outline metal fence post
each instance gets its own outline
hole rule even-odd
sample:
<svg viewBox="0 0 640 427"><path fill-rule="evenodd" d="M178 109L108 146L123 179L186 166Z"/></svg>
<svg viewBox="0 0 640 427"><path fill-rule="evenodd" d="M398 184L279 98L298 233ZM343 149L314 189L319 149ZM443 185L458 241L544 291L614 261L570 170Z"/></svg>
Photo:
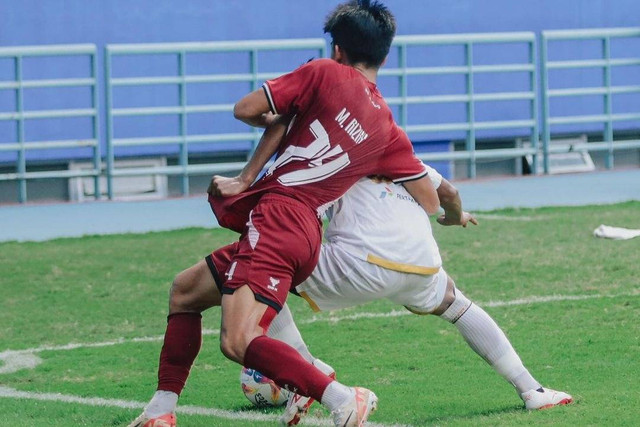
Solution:
<svg viewBox="0 0 640 427"><path fill-rule="evenodd" d="M476 155L475 116L474 93L473 53L473 44L469 42L465 44L465 55L467 71L466 78L466 87L468 99L467 106L467 118L469 127L467 133L466 144L465 146L470 155L467 172L469 178L476 178Z"/></svg>

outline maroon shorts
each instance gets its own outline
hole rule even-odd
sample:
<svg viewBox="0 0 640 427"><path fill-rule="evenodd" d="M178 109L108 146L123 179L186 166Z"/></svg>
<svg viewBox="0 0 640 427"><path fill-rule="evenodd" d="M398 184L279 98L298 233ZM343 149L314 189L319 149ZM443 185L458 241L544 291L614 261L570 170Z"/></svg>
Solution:
<svg viewBox="0 0 640 427"><path fill-rule="evenodd" d="M250 218L238 242L222 247L205 258L222 294L231 294L238 288L246 284L251 288L257 300L272 307L278 311L282 308L291 289L304 281L312 272L318 261L321 242L321 223L313 210L299 201L289 197L277 194L267 194L261 198L255 208L251 211Z"/></svg>

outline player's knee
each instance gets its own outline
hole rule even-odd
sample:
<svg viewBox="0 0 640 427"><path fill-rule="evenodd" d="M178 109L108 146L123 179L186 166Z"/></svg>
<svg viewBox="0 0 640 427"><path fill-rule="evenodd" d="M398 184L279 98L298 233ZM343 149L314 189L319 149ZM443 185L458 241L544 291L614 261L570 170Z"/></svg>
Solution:
<svg viewBox="0 0 640 427"><path fill-rule="evenodd" d="M238 336L234 336L230 334L221 334L220 339L220 349L224 356L231 360L241 364L243 363L244 355L246 348L242 343L243 341Z"/></svg>
<svg viewBox="0 0 640 427"><path fill-rule="evenodd" d="M184 299L185 290L183 288L183 283L179 280L179 276L176 276L173 281L170 288L169 295L170 307L179 306Z"/></svg>
<svg viewBox="0 0 640 427"><path fill-rule="evenodd" d="M455 289L455 298L448 308L439 316L451 323L454 323L468 310L472 303L459 289Z"/></svg>
<svg viewBox="0 0 640 427"><path fill-rule="evenodd" d="M452 304L456 298L456 292L455 283L451 277L447 275L447 285L445 293L443 299L441 303L431 314L438 315L442 315Z"/></svg>
<svg viewBox="0 0 640 427"><path fill-rule="evenodd" d="M195 290L193 284L183 275L180 274L174 278L170 290L170 299L169 297L170 312L197 311L198 307L194 304L197 300L193 296Z"/></svg>
<svg viewBox="0 0 640 427"><path fill-rule="evenodd" d="M233 344L232 344L231 340L225 338L225 337L221 336L220 339L220 349L224 356L230 359L235 361L236 357L234 350Z"/></svg>

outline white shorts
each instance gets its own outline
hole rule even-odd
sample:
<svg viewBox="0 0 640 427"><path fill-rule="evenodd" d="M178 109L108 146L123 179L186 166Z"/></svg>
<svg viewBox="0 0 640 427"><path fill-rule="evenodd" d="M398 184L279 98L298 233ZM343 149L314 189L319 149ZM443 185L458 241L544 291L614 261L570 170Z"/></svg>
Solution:
<svg viewBox="0 0 640 427"><path fill-rule="evenodd" d="M326 311L350 307L380 299L388 299L405 307L416 314L428 314L437 308L443 301L447 285L447 274L442 268L435 275L423 275L399 272L381 267L355 257L334 244L323 244L321 250L318 264L309 278L296 287L296 291L308 302L314 311Z"/></svg>

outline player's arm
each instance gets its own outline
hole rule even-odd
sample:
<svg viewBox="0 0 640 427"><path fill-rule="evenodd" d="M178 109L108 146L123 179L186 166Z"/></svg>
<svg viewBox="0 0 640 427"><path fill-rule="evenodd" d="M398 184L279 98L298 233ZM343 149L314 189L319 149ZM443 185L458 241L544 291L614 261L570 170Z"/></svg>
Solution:
<svg viewBox="0 0 640 427"><path fill-rule="evenodd" d="M462 202L457 188L447 180L443 178L437 190L440 206L444 209L445 213L437 218L438 223L445 226L456 225L460 225L465 228L469 222L477 226L478 223L475 217L469 213L462 210Z"/></svg>
<svg viewBox="0 0 640 427"><path fill-rule="evenodd" d="M266 95L264 89L260 88L248 94L235 104L233 112L236 119L255 127L267 127L275 119L275 115L271 111L269 103Z"/></svg>
<svg viewBox="0 0 640 427"><path fill-rule="evenodd" d="M213 176L207 191L211 196L221 196L226 197L238 194L245 190L254 182L258 175L276 151L284 136L291 118L287 116L276 115L263 134L256 149L247 163L239 175L235 177L225 177L217 175Z"/></svg>
<svg viewBox="0 0 640 427"><path fill-rule="evenodd" d="M402 182L403 185L416 202L429 214L434 214L438 212L440 205L440 201L435 188L427 174L421 178L410 181Z"/></svg>

